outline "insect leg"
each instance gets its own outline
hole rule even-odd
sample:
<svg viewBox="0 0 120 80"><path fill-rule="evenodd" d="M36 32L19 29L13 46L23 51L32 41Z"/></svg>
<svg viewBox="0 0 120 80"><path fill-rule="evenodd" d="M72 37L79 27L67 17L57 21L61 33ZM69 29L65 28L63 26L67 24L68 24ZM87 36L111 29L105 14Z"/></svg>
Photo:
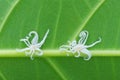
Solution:
<svg viewBox="0 0 120 80"><path fill-rule="evenodd" d="M23 52L29 50L29 48L25 48L23 49L16 49L16 51L21 52Z"/></svg>
<svg viewBox="0 0 120 80"><path fill-rule="evenodd" d="M48 29L44 37L40 43L38 43L38 46L41 47L44 43L46 39L49 32L49 29Z"/></svg>
<svg viewBox="0 0 120 80"><path fill-rule="evenodd" d="M92 47L98 43L102 42L101 41L101 38L99 36L99 40L90 45L86 46L88 45L84 46L87 48Z"/></svg>
<svg viewBox="0 0 120 80"><path fill-rule="evenodd" d="M76 57L80 57L80 51L77 51L78 54L74 56Z"/></svg>
<svg viewBox="0 0 120 80"><path fill-rule="evenodd" d="M40 56L44 55L43 54L43 51L42 50L38 48L38 49L35 50L39 51L37 55Z"/></svg>
<svg viewBox="0 0 120 80"><path fill-rule="evenodd" d="M27 39L20 39L20 41L22 41L29 47L30 46L30 42L28 41L28 37L25 38Z"/></svg>
<svg viewBox="0 0 120 80"><path fill-rule="evenodd" d="M33 58L34 50L31 50L31 55L30 56L31 60L35 59Z"/></svg>
<svg viewBox="0 0 120 80"><path fill-rule="evenodd" d="M91 58L91 54L89 50L85 49L83 49L80 51L88 56L88 58L84 57L84 60L89 60Z"/></svg>

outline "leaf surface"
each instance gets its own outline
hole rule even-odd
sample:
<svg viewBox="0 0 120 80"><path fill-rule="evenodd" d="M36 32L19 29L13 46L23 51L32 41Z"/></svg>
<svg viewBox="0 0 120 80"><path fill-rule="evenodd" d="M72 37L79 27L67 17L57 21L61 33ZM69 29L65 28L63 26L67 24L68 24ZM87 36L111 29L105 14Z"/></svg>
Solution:
<svg viewBox="0 0 120 80"><path fill-rule="evenodd" d="M120 43L119 38L120 40L119 32L120 20L119 16L120 12L119 8L120 2L119 0L63 0L10 0L0 0L0 11L1 9L0 18L0 54L2 54L4 49L4 53L7 53L12 54L13 52L9 52L9 50L11 50L15 51L16 48L24 48L25 44L19 41L20 39L25 37L31 31L37 31L39 35L39 41L41 41L47 29L50 29L50 32L45 43L42 47L43 50L48 50L47 54L51 53L55 53L57 54L56 50L58 50L60 46L64 44L68 44L67 41L69 40L71 41L78 38L80 31L84 30L88 30L90 35L88 39L87 44L90 44L97 40L99 36L100 37L102 38L102 42L91 48L88 50L93 50L93 53L97 55L97 53L102 53L98 55L101 56L108 53L108 56L111 51L113 55L117 53L118 54L120 53L119 49L120 49L119 45ZM102 80L117 80L120 78L119 76L120 72L119 67L120 66L119 62L120 58L118 57L97 57L98 56L93 57L90 61L84 61L82 57L79 58L69 57L64 56L64 57L59 56L55 57L39 57L32 60L31 61L29 57L15 57L12 55L13 57L8 57L10 56L0 58L0 80ZM53 52L49 52L50 49ZM107 52L106 51L106 50L111 50ZM20 53L15 52L19 55Z"/></svg>

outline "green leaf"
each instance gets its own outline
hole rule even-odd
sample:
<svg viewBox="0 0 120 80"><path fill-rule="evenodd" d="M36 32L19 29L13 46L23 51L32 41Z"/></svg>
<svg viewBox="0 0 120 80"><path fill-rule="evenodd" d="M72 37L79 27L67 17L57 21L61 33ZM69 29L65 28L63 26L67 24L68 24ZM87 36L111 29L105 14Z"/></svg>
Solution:
<svg viewBox="0 0 120 80"><path fill-rule="evenodd" d="M0 56L0 80L102 80L119 80L120 78L119 74L120 74L119 66L120 66L119 62L120 58L119 59L120 54L119 45L120 43L119 38L120 40L119 32L120 20L119 16L120 12L119 8L120 2L119 0L0 0ZM102 38L102 42L93 47L89 49L93 56L89 61L84 61L82 57L77 58L71 56L67 58L66 53L62 53L59 51L59 47L64 44L68 44L67 41L69 40L71 41L75 39L78 40L78 36L81 30L88 30L90 35L86 44L90 44L97 40L99 36ZM16 48L22 48L26 47L25 44L19 41L20 39L25 37L31 31L37 31L39 35L39 41L41 41L47 29L50 29L50 32L45 43L42 47L42 50L44 50L44 57L35 57L33 61L28 57L26 57L24 53L20 53L16 52Z"/></svg>

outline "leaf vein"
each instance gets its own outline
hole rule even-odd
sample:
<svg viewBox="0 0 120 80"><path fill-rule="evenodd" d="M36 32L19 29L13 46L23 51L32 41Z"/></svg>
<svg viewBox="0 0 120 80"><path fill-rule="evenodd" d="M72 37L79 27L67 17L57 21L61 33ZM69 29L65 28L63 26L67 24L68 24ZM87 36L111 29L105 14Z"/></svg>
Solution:
<svg viewBox="0 0 120 80"><path fill-rule="evenodd" d="M51 47L54 47L56 37L57 33L58 25L60 18L62 7L62 0L60 0L60 5L58 13L58 16L56 21L55 30L52 42Z"/></svg>
<svg viewBox="0 0 120 80"><path fill-rule="evenodd" d="M62 79L63 80L67 80L65 76L63 74L58 67L59 66L54 65L56 64L51 60L52 59L46 58L47 61L56 72L56 73L60 74L59 75Z"/></svg>
<svg viewBox="0 0 120 80"><path fill-rule="evenodd" d="M71 39L73 40L77 37L79 33L86 25L93 16L101 6L105 1L106 0L101 0L93 9L92 8L90 12L80 25L79 27L72 38Z"/></svg>
<svg viewBox="0 0 120 80"><path fill-rule="evenodd" d="M120 56L120 50L91 50L92 57L93 56ZM0 57L29 57L27 56L23 53L19 53L14 49L1 49L0 52ZM59 56L63 57L61 56L66 56L66 52L62 52L58 50L53 50L55 49L51 50L53 49L49 50L44 50L44 55L42 56L53 56L53 57L58 56L61 57Z"/></svg>
<svg viewBox="0 0 120 80"><path fill-rule="evenodd" d="M21 0L16 0L12 6L9 10L5 17L0 26L0 32L1 32L3 28L9 17L12 12L16 6L20 1Z"/></svg>
<svg viewBox="0 0 120 80"><path fill-rule="evenodd" d="M1 71L0 70L0 75L3 80L7 80Z"/></svg>

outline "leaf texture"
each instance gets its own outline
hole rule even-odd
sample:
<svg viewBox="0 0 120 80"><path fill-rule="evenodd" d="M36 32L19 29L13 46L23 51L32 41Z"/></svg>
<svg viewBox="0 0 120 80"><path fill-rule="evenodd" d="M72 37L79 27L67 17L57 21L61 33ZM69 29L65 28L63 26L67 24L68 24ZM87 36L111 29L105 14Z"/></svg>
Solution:
<svg viewBox="0 0 120 80"><path fill-rule="evenodd" d="M100 37L102 38L102 42L99 44L89 49L94 53L93 54L93 58L89 61L84 61L82 57L78 58L62 56L50 57L39 57L32 60L31 61L29 57L18 57L21 55L17 53L19 56L15 57L12 55L13 57L8 56L6 57L0 57L0 80L102 80L118 80L120 79L119 75L120 73L119 66L120 66L119 62L120 58L118 57L112 57L114 53L119 55L120 51L119 52L120 47L119 45L120 43L119 38L120 40L119 32L120 20L119 16L120 12L119 8L120 2L119 0L64 0L9 0L0 0L0 11L1 9L0 18L0 54L7 53L11 54L15 53L15 49L18 48L22 48L26 46L18 40L25 37L29 32L34 30L38 32L39 36L39 41L41 41L47 29L50 29L50 33L45 43L42 47L42 49L48 51L47 54L51 53L53 53L49 51L52 51L57 54L56 49L57 51L62 44L67 44L67 41L77 39L78 41L78 36L81 30L88 30L90 35L88 39L87 44L90 44L95 41ZM107 53L109 55L110 51L112 53L111 57L104 57ZM94 57L96 55L98 55L98 57ZM105 50L110 50L108 51ZM104 56L102 57L99 56Z"/></svg>

